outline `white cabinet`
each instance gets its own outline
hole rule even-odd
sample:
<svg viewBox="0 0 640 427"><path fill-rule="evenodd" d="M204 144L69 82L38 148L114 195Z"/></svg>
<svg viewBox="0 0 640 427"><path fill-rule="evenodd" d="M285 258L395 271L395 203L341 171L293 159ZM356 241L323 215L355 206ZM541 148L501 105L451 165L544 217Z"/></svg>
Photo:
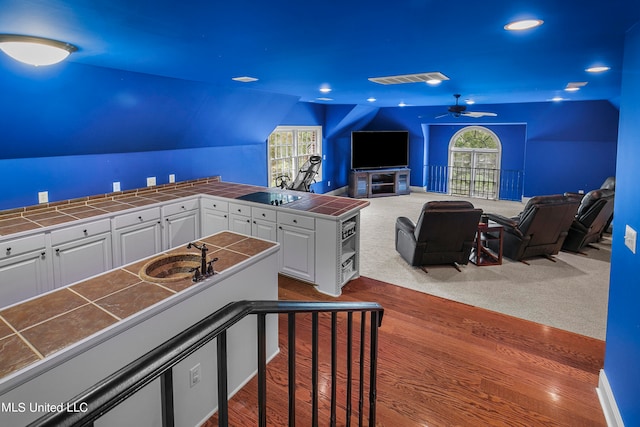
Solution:
<svg viewBox="0 0 640 427"><path fill-rule="evenodd" d="M163 227L164 227L163 236L163 249L168 249L194 241L199 237L199 203L197 199L188 199L177 203L173 203L162 207Z"/></svg>
<svg viewBox="0 0 640 427"><path fill-rule="evenodd" d="M4 307L48 291L51 286L49 270L50 266L47 255L44 232L36 235L0 242L0 308Z"/></svg>
<svg viewBox="0 0 640 427"><path fill-rule="evenodd" d="M280 272L313 283L315 282L315 218L283 212L277 212L278 232L278 241L281 245L281 249L279 253L279 262Z"/></svg>
<svg viewBox="0 0 640 427"><path fill-rule="evenodd" d="M54 287L60 287L109 270L113 267L112 258L111 222L109 218L78 225L55 230L51 232L51 241L53 253L53 265Z"/></svg>
<svg viewBox="0 0 640 427"><path fill-rule="evenodd" d="M221 231L225 231L229 229L229 220L228 207L229 203L225 200L206 196L208 197L202 197L200 206L201 212L201 236L204 237L217 233Z"/></svg>
<svg viewBox="0 0 640 427"><path fill-rule="evenodd" d="M113 226L114 266L121 266L158 253L162 250L161 232L160 207L156 207L120 215L113 219Z"/></svg>
<svg viewBox="0 0 640 427"><path fill-rule="evenodd" d="M251 228L251 235L263 239L271 241L277 241L277 231L276 214L275 210L256 207L252 207L251 210L252 223Z"/></svg>
<svg viewBox="0 0 640 427"><path fill-rule="evenodd" d="M229 230L235 232L247 235L251 235L252 230L251 221L251 206L234 203L229 203Z"/></svg>

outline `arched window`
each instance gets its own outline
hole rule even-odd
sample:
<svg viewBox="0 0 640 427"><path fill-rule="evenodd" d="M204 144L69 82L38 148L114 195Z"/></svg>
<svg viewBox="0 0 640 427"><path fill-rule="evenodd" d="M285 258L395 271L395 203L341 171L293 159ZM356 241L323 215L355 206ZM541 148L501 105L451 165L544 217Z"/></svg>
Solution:
<svg viewBox="0 0 640 427"><path fill-rule="evenodd" d="M455 133L449 144L449 193L453 194L492 199L498 199L499 195L501 146L501 142L494 132L487 128L480 126L467 126Z"/></svg>

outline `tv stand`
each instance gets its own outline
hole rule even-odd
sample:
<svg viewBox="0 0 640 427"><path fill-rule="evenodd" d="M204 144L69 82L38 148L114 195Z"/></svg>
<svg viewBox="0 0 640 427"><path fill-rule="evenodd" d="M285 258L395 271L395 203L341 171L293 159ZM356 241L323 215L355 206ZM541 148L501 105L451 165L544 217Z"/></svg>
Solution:
<svg viewBox="0 0 640 427"><path fill-rule="evenodd" d="M409 181L410 169L406 168L395 168L391 169L352 170L350 173L348 191L350 197L357 198L371 198L376 197L409 194Z"/></svg>

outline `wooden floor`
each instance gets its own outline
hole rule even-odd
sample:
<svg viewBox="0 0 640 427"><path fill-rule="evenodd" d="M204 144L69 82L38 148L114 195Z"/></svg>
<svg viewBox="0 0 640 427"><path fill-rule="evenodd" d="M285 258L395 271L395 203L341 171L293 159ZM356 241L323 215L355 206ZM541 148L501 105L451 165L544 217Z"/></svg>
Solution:
<svg viewBox="0 0 640 427"><path fill-rule="evenodd" d="M377 426L427 426L606 426L596 391L599 371L603 365L605 345L602 341L414 291L366 278L360 278L349 283L338 300L379 302L385 310L379 334L378 384L377 397ZM268 364L268 426L287 425L286 353L286 316L280 316L281 353ZM256 383L254 379L230 400L230 425L243 427L256 424ZM280 276L280 300L336 300L316 292L312 286ZM307 408L310 400L309 391L300 389L299 383L296 397L300 407ZM319 426L329 425L328 403L322 401ZM299 426L311 426L309 416L301 415L298 409L296 421ZM310 348L307 335L299 334L297 347ZM206 427L218 425L215 417L204 423ZM338 418L338 425L345 425L344 419Z"/></svg>

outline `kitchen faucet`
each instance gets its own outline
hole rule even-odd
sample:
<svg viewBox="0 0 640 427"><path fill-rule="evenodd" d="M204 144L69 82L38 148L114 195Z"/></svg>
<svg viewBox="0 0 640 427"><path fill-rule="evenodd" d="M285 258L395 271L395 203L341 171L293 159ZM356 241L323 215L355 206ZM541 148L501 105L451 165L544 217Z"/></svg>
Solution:
<svg viewBox="0 0 640 427"><path fill-rule="evenodd" d="M206 278L215 274L213 267L213 263L219 259L217 257L212 259L211 261L207 262L207 251L209 250L204 243L200 246L193 242L189 242L187 246L187 250L193 247L201 251L201 264L200 268L196 267L190 271L195 271L193 281L197 281L202 280Z"/></svg>

